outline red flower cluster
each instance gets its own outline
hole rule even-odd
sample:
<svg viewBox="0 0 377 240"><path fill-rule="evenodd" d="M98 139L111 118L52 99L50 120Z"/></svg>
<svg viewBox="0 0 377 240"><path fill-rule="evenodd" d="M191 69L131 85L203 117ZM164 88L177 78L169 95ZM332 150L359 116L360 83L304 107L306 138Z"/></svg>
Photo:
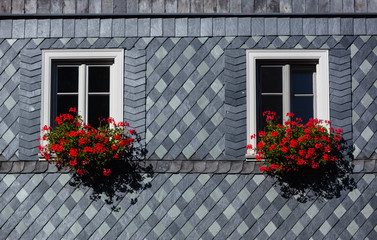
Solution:
<svg viewBox="0 0 377 240"><path fill-rule="evenodd" d="M331 126L329 131L323 124L322 120L312 119L307 123L303 124L301 119L297 118L293 121L294 113L287 113L288 120L283 125L278 124L274 121L276 114L268 111L262 114L266 117L267 123L267 130L258 132L258 143L256 149L249 144L246 149L254 149L257 161L263 160L265 165L261 167L261 171L272 175L292 171L299 171L299 169L304 167L308 168L317 169L329 162L338 160L334 153L341 148L339 144L343 131L340 129L335 130ZM330 121L325 121L324 123L330 125ZM255 133L251 138L256 138Z"/></svg>
<svg viewBox="0 0 377 240"><path fill-rule="evenodd" d="M87 175L99 172L105 176L109 176L112 172L107 164L109 160L120 158L121 155L130 149L136 134L135 130L129 128L129 124L125 122L115 123L113 118L106 119L105 124L97 128L93 128L88 124L84 124L81 118L76 113L76 108L71 108L69 113L60 115L56 118L57 126L53 129L45 125L42 130L44 131L43 140L47 141L47 144L38 146L41 154L45 159L55 163L59 168L64 167L72 169L79 175Z"/></svg>

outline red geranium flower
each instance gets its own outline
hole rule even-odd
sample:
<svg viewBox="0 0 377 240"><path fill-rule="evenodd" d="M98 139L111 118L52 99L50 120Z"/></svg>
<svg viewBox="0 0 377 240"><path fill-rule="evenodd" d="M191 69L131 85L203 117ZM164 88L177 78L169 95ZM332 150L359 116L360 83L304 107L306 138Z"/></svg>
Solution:
<svg viewBox="0 0 377 240"><path fill-rule="evenodd" d="M53 129L47 126L42 127L44 131L50 131L42 135L42 139L48 143L38 147L41 154L47 160L55 164L60 168L70 168L78 175L82 175L99 176L103 175L107 176L111 174L111 170L108 166L108 161L119 158L121 154L134 150L130 146L133 142L136 131L129 128L129 124L125 122L115 123L114 118L108 118L107 122L113 124L104 124L97 128L94 128L87 124L84 124L80 116L76 114L76 108L70 108L70 113L66 114L62 114L56 117L57 126Z"/></svg>
<svg viewBox="0 0 377 240"><path fill-rule="evenodd" d="M266 174L274 175L283 172L298 171L304 168L310 168L317 169L323 166L330 161L337 161L334 150L340 150L341 148L338 144L341 138L342 130L335 130L328 126L322 126L323 121L316 119L310 119L308 123L303 124L302 119L298 118L293 119L294 113L287 113L288 120L282 125L274 121L276 114L266 110L263 114L267 121L267 125L265 129L256 134L259 136L257 145L253 150L255 151L257 160L261 160L267 165L261 167L261 171L268 173ZM252 149L252 145L247 145L248 150ZM255 139L255 134L252 134L251 139ZM329 120L324 123L330 124Z"/></svg>

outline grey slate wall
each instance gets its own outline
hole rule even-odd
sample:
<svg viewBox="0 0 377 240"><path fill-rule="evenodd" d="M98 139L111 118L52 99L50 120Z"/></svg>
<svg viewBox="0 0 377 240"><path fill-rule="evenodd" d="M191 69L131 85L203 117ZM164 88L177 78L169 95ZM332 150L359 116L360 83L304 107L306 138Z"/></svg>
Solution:
<svg viewBox="0 0 377 240"><path fill-rule="evenodd" d="M3 160L36 160L39 132L41 68L41 49L82 48L125 48L125 97L124 116L142 135L149 151L147 157L151 159L178 160L243 160L247 135L246 130L245 49L330 49L330 83L331 119L335 127L342 127L345 131L345 139L353 141L357 159L376 159L377 140L375 135L377 122L376 115L376 70L377 53L376 49L377 19L371 18L232 18L128 19L104 19L0 20L2 40L0 44L2 66L1 77L1 113L0 152ZM350 29L344 26L355 26Z"/></svg>
<svg viewBox="0 0 377 240"><path fill-rule="evenodd" d="M218 174L157 174L151 179L152 187L142 192L126 196L116 204L120 211L112 211L102 198L94 202L91 198L91 190L86 188L75 189L67 184L70 178L68 174L45 174L0 174L0 239L7 239L185 239L315 239L376 239L377 205L377 179L375 174L360 174L354 175L359 188L349 193L344 193L338 198L325 201L310 201L306 203L298 203L294 198L289 200L281 197L278 189L272 186L271 180L262 175ZM130 199L138 196L138 202L131 206Z"/></svg>
<svg viewBox="0 0 377 240"><path fill-rule="evenodd" d="M282 237L289 239L373 239L377 238L376 227L377 194L376 190L377 108L376 104L377 22L375 18L330 17L326 18L302 17L282 18L217 17L213 18L156 18L26 19L0 19L0 145L0 239L25 239L159 239L278 239ZM323 201L318 200L301 203L283 198L270 179L259 174L255 162L244 162L246 134L245 121L245 49L300 49L330 49L330 67L331 119L336 126L344 128L346 138L353 141L357 158L354 177L359 187L351 192L343 192L339 198ZM84 187L76 190L69 185L70 174L58 172L45 162L37 162L37 138L39 134L41 63L41 49L52 48L125 48L125 118L143 135L157 174L150 180L152 188L126 196L116 203L120 212L113 212L103 199L92 201L90 189ZM48 12L49 8L57 8L64 2L67 11L80 5L72 1L54 1L35 10ZM17 6L24 4L32 7L49 1L2 1ZM109 8L110 0L90 8L100 12L101 7ZM276 7L276 1L267 1L273 5L258 7L261 11ZM131 206L130 199L137 196L139 201ZM306 1L311 7L316 6L316 1ZM169 7L174 7L174 1L166 1ZM330 7L334 7L343 1L334 1Z"/></svg>
<svg viewBox="0 0 377 240"><path fill-rule="evenodd" d="M313 14L320 13L377 13L377 0L310 0L306 1L296 0L157 0L153 1L147 0L11 0L4 0L0 2L0 13L5 14L88 14L113 14L136 13L309 13Z"/></svg>

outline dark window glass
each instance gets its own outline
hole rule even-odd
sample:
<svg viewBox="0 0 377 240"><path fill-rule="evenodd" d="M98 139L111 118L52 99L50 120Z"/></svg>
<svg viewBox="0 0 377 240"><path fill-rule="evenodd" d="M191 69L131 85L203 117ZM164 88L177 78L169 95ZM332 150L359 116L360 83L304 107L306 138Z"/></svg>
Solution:
<svg viewBox="0 0 377 240"><path fill-rule="evenodd" d="M58 95L57 98L57 115L55 116L59 116L60 114L64 114L69 112L69 108L74 107L78 108L78 94L71 94L69 95Z"/></svg>
<svg viewBox="0 0 377 240"><path fill-rule="evenodd" d="M312 119L314 115L313 108L313 97L309 97L293 97L291 101L292 105L292 112L295 113L295 117L299 117L303 120L303 124L304 123L308 122L311 117Z"/></svg>
<svg viewBox="0 0 377 240"><path fill-rule="evenodd" d="M89 92L109 92L110 86L110 67L107 66L103 67L95 67L93 66L88 68L90 69L88 70L89 74Z"/></svg>
<svg viewBox="0 0 377 240"><path fill-rule="evenodd" d="M103 118L108 119L110 110L109 104L110 100L110 66L87 65L87 80L79 78L79 66L69 66L64 62L54 63L52 70L52 77L54 81L52 82L51 111L51 122L53 123L56 117L60 114L67 113L71 107L76 107L78 110L78 101L79 97L85 97L86 106L82 106L80 107L86 110L87 122L93 126L98 127L100 123L99 118ZM79 81L84 81L85 88L79 90ZM81 62L76 63L81 65Z"/></svg>
<svg viewBox="0 0 377 240"><path fill-rule="evenodd" d="M94 127L98 127L100 123L99 118L103 118L107 119L109 116L109 95L96 95L92 94L94 95L89 95L88 100L88 122Z"/></svg>
<svg viewBox="0 0 377 240"><path fill-rule="evenodd" d="M78 92L78 67L60 67L60 65L57 69L57 89L58 93L74 92Z"/></svg>
<svg viewBox="0 0 377 240"><path fill-rule="evenodd" d="M299 60L294 60L290 61L264 61L258 63L257 84L257 88L259 93L257 98L258 116L257 124L258 130L262 130L266 128L266 123L265 119L262 115L264 111L275 111L278 122L282 123L283 113L283 97L290 97L290 100L291 105L289 111L295 113L295 116L301 117L305 123L314 116L314 82L313 75L316 70L316 63L311 61ZM283 79L283 65L287 65L289 65L290 73L289 72L290 79ZM283 90L283 81L289 81L290 89L290 96Z"/></svg>
<svg viewBox="0 0 377 240"><path fill-rule="evenodd" d="M291 66L291 88L293 93L296 94L312 94L313 92L313 74L315 71L315 66L296 65L292 65L294 66Z"/></svg>
<svg viewBox="0 0 377 240"><path fill-rule="evenodd" d="M282 93L282 67L276 66L278 67L268 66L264 66L262 65L260 69L260 81L261 89L262 93Z"/></svg>

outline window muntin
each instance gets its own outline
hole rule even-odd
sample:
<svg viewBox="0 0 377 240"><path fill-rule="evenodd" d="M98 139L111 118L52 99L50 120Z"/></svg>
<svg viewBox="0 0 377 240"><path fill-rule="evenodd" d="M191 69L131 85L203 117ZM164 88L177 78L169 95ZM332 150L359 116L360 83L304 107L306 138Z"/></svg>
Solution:
<svg viewBox="0 0 377 240"><path fill-rule="evenodd" d="M250 144L256 147L256 139L251 140L250 137L251 134L257 133L257 124L259 116L258 111L257 100L258 96L257 91L257 68L258 70L257 62L261 61L296 62L296 60L303 61L313 61L317 63L315 84L313 84L313 89L314 93L313 100L314 101L313 105L314 117L325 120L329 120L330 116L329 103L329 61L328 50L306 50L302 49L296 50L278 50L246 50L247 86L247 144ZM246 155L247 158L252 158L254 154L253 150L249 150ZM283 86L283 88L288 86Z"/></svg>
<svg viewBox="0 0 377 240"><path fill-rule="evenodd" d="M123 121L123 81L124 49L89 49L81 50L71 49L69 50L42 50L42 97L41 120L41 125L51 125L54 121L53 116L55 116L60 112L67 112L68 105L74 105L78 107L79 114L82 115L86 122L91 122L97 120L99 116L105 117L109 116L113 117L116 121Z"/></svg>

